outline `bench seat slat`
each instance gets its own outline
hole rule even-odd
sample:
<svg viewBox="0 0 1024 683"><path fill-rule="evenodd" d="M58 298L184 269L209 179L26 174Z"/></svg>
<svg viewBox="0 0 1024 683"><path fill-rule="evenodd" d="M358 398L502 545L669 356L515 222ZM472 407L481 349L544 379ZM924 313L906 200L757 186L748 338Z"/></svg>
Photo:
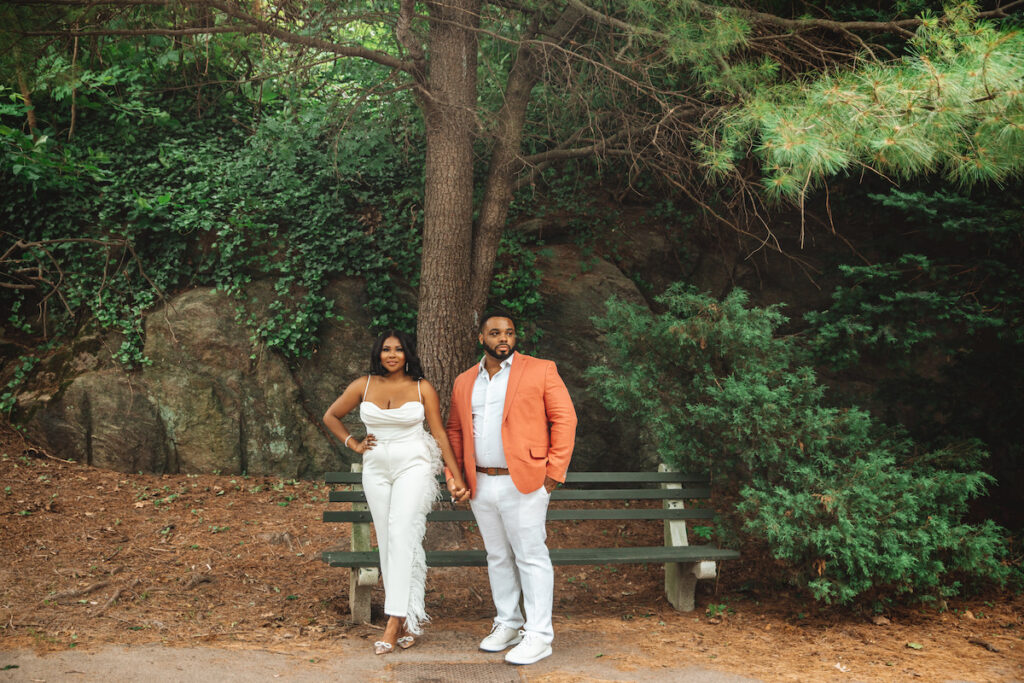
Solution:
<svg viewBox="0 0 1024 683"><path fill-rule="evenodd" d="M552 493L551 500L655 500L669 500L703 498L710 498L710 489L705 487L689 487L678 489L598 489L590 490L568 489L557 489ZM329 492L329 502L352 502L365 503L365 493L361 491L336 491Z"/></svg>
<svg viewBox="0 0 1024 683"><path fill-rule="evenodd" d="M551 562L556 565L627 564L711 561L738 559L740 555L737 551L702 545L672 547L658 546L649 547L550 549ZM467 566L486 566L486 553L482 550L462 550L458 551L427 551L426 556L427 565L432 567ZM322 559L332 567L379 567L378 552L323 551Z"/></svg>
<svg viewBox="0 0 1024 683"><path fill-rule="evenodd" d="M547 521L592 520L634 520L713 519L717 516L713 510L703 509L691 509L638 508L634 509L590 509L580 510L548 509ZM323 522L338 522L363 523L373 521L369 511L324 511ZM460 509L458 510L436 510L429 513L426 520L434 522L476 521L471 510Z"/></svg>
<svg viewBox="0 0 1024 683"><path fill-rule="evenodd" d="M689 498L710 498L710 491L709 487L690 487L677 489L595 489L591 490L571 489L557 489L552 493L551 500L671 500Z"/></svg>
<svg viewBox="0 0 1024 683"><path fill-rule="evenodd" d="M665 472L649 471L647 472L568 472L566 478L566 484L584 483L605 483L609 484L626 483L679 483L710 484L709 475L679 472Z"/></svg>

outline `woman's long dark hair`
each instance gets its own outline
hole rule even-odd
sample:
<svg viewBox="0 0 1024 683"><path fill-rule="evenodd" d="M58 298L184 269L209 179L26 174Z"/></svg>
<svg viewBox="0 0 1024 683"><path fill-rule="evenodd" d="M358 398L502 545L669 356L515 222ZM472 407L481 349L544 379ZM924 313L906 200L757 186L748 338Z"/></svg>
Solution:
<svg viewBox="0 0 1024 683"><path fill-rule="evenodd" d="M398 330L390 329L382 332L374 344L371 352L370 363L370 374L382 376L388 374L381 362L380 356L385 340L390 337L397 338L404 351L406 360L407 374L413 379L418 380L424 377L420 360L416 352L416 345L414 337Z"/></svg>

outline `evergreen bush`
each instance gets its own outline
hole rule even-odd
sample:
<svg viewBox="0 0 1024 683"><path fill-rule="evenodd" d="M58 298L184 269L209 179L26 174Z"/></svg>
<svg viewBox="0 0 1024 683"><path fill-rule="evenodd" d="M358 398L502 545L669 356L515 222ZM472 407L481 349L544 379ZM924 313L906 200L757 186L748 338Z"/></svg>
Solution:
<svg viewBox="0 0 1024 683"><path fill-rule="evenodd" d="M956 593L965 577L1002 582L1008 577L1004 531L992 522L972 524L963 521L969 500L983 494L993 478L977 469L986 454L977 443L968 441L926 453L900 430L888 428L857 407L829 407L822 402L825 390L794 339L774 334L786 320L776 307L749 307L746 292L736 289L720 302L676 284L657 300L666 312L657 315L640 306L611 300L604 315L594 320L606 335L608 355L604 364L588 371L606 405L620 416L640 420L664 462L684 469L710 472L725 518L725 533L740 536L748 551L765 550L784 567L789 578L826 603L847 603L859 598L907 594L927 599Z"/></svg>

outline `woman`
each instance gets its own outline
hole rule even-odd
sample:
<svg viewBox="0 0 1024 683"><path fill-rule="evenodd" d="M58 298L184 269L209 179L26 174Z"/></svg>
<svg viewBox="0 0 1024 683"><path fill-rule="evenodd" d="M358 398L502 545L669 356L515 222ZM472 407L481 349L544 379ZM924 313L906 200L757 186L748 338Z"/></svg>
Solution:
<svg viewBox="0 0 1024 683"><path fill-rule="evenodd" d="M329 430L347 447L363 455L362 483L376 531L385 592L385 612L389 617L383 638L374 645L377 655L392 652L396 645L404 649L415 643L413 636L421 633L421 624L428 619L424 608L425 556L422 545L426 517L437 494L436 474L440 468L439 447L445 463L453 474L447 481L447 488L454 499L463 501L470 495L456 462L441 419L437 392L424 377L412 338L401 332L389 329L378 337L371 353L371 370L369 375L352 382L326 412L323 419ZM360 441L348 431L340 419L358 406L367 435ZM423 429L424 419L429 426L430 436Z"/></svg>

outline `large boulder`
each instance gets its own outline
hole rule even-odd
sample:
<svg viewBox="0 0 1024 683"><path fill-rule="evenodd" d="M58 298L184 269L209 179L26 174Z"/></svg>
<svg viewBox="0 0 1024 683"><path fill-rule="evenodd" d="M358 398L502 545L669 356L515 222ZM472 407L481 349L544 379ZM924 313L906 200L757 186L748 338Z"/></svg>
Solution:
<svg viewBox="0 0 1024 683"><path fill-rule="evenodd" d="M111 360L111 351L117 344L93 335L88 343L78 342L45 363L46 382L41 382L21 401L30 435L56 455L122 471L211 472L313 478L328 470L346 469L358 455L339 444L322 426L321 415L351 381L367 373L372 342L364 282L346 277L331 284L326 293L333 301L335 318L323 326L319 347L311 357L291 362L254 341L253 332L238 319L266 320L277 295L269 282L252 283L243 302L215 289L199 288L182 293L145 317L145 355L151 362L141 370L126 371ZM542 257L544 312L538 321L545 335L530 351L556 361L573 397L580 420L574 469L631 469L649 467L653 462L649 452L633 449L624 461L623 444L638 444L638 428L627 422L615 422L583 375L588 367L602 362L602 342L589 316L599 313L609 295L640 303L644 300L631 281L609 262L584 255L574 246L554 246ZM356 410L344 420L354 434L364 433Z"/></svg>
<svg viewBox="0 0 1024 683"><path fill-rule="evenodd" d="M117 368L87 372L73 379L55 399L38 407L28 425L29 434L46 449L59 457L75 460L99 467L129 472L166 472L175 470L164 428L156 409L139 379Z"/></svg>
<svg viewBox="0 0 1024 683"><path fill-rule="evenodd" d="M352 381L367 374L370 364L370 354L375 335L370 332L371 320L365 309L367 299L363 281L355 278L343 278L330 283L325 294L334 304L333 312L339 318L323 326L318 347L311 357L297 362L292 375L300 388L305 409L319 429L324 412ZM331 438L336 464L339 458L347 465L351 459L360 457ZM358 435L364 434L357 410L349 414L343 421L349 430Z"/></svg>
<svg viewBox="0 0 1024 683"><path fill-rule="evenodd" d="M336 312L344 322L330 325L319 353L298 365L294 373L283 357L252 341L252 332L236 320L239 303L227 294L206 287L187 291L145 317L145 355L152 362L140 371L128 372L109 362L95 360L96 346L90 346L91 357L73 353L49 373L54 377L52 392L37 391L25 401L28 433L56 455L122 471L245 473L289 477L312 477L331 469L346 468L354 454L341 447L321 426L320 417L348 381L364 371L371 343L363 310L363 283L350 280L332 285ZM274 292L268 283L255 283L247 293L246 313L256 320L269 314ZM354 429L359 416L348 418Z"/></svg>
<svg viewBox="0 0 1024 683"><path fill-rule="evenodd" d="M642 447L638 425L624 421L616 421L614 415L603 406L602 397L594 391L585 376L587 368L604 363L604 349L601 336L591 318L603 312L605 301L614 296L625 301L646 305L643 297L635 285L616 266L601 258L583 255L579 248L570 244L545 248L539 263L542 273L543 311L537 322L543 333L539 343L523 345L526 351L555 361L572 397L579 421L572 467L576 470L634 470L656 468L657 460L652 449Z"/></svg>
<svg viewBox="0 0 1024 683"><path fill-rule="evenodd" d="M141 374L165 427L177 467L174 471L193 473L218 471L235 474L247 471L241 448L241 398L249 368L250 345L245 331L230 314L234 307L230 296L212 289L202 288L188 291L171 300L167 306L148 315L145 322L146 341L144 351L152 363Z"/></svg>
<svg viewBox="0 0 1024 683"><path fill-rule="evenodd" d="M174 447L179 471L272 474L294 477L322 472L333 460L333 452L326 435L316 428L304 406L302 394L283 357L251 342L251 332L235 320L236 302L227 295L210 289L195 289L178 296L166 309L147 316L145 353L153 364L142 371ZM264 282L250 288L247 306L257 319L268 312L274 291Z"/></svg>

